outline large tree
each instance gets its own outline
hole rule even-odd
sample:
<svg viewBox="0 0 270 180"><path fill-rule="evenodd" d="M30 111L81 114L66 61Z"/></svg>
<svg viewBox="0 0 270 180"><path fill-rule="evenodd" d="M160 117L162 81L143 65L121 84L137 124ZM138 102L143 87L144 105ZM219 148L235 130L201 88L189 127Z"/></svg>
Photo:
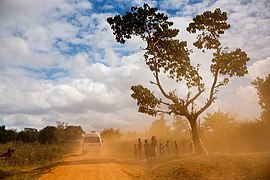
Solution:
<svg viewBox="0 0 270 180"><path fill-rule="evenodd" d="M179 32L178 29L172 28L173 22L169 21L165 14L157 12L157 8L152 8L147 3L140 7L131 7L131 11L127 12L122 16L118 15L108 18L107 20L111 27L115 36L117 42L124 44L126 40L132 38L132 36L139 36L146 44L144 57L146 63L154 77L154 81L149 82L160 90L162 97L158 98L148 89L141 85L131 86L133 92L132 97L137 100L137 104L139 107L139 112L145 113L151 115L155 115L160 112L170 114L185 116L189 121L192 131L192 135L195 146L196 153L199 154L207 153L200 138L197 120L200 114L206 110L211 104L215 102L217 93L220 87L225 85L229 82L229 78L235 76L243 76L248 73L246 64L249 59L246 53L239 49L231 51L226 47L221 47L220 37L230 26L227 22L227 13L217 9L213 12L207 11L200 15L196 16L187 28L188 33L198 33L197 40L192 44L198 49L203 51L210 50L213 54L212 62L210 66L210 70L213 75L213 81L208 91L199 70L200 65L193 66L189 57L193 50L187 49L187 41L181 41L176 38ZM161 82L160 77L164 73L170 80L174 80L182 86L187 86L188 89L186 97L179 97L180 90L174 89L170 91L166 91ZM204 93L208 93L208 97L200 108L196 106L196 102Z"/></svg>
<svg viewBox="0 0 270 180"><path fill-rule="evenodd" d="M261 114L261 120L264 122L268 122L270 125L270 74L267 74L269 75L264 78L257 77L252 83L256 88L259 96L259 104L263 110Z"/></svg>

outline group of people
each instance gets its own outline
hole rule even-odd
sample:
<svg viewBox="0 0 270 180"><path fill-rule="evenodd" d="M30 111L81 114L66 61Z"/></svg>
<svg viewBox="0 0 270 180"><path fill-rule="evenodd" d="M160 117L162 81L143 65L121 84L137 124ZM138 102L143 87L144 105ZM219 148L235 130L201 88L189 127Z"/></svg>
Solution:
<svg viewBox="0 0 270 180"><path fill-rule="evenodd" d="M159 145L158 150L160 155L165 155L165 154L169 156L171 153L171 147L170 142L171 141L167 140L165 145L164 146L161 142ZM174 141L174 146L173 144L174 150L174 151L177 155L179 153L179 149L178 142L176 141Z"/></svg>
<svg viewBox="0 0 270 180"><path fill-rule="evenodd" d="M142 149L144 149L145 157L147 161L152 160L150 159L155 159L157 150L157 141L155 136L152 136L151 141L149 144L148 139L145 139L143 144L140 137L138 140L138 144L135 144L134 147L134 154L136 159L141 160L142 158Z"/></svg>
<svg viewBox="0 0 270 180"><path fill-rule="evenodd" d="M161 155L168 155L168 157L171 153L172 148L173 147L174 152L177 154L179 153L179 149L178 142L176 141L174 141L173 146L171 146L170 142L171 141L167 140L165 145L164 145L161 143L160 142L158 146L157 140L155 136L152 136L150 143L146 138L143 143L141 139L142 138L138 138L138 143L136 144L134 144L134 153L135 157L137 160L141 160L143 151L144 149L144 154L147 161L155 159L157 152Z"/></svg>

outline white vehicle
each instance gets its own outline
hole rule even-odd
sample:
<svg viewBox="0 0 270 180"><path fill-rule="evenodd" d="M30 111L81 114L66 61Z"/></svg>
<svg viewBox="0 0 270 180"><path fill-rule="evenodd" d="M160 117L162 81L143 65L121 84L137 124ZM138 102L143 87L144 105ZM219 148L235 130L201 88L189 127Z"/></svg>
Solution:
<svg viewBox="0 0 270 180"><path fill-rule="evenodd" d="M102 149L102 141L101 137L99 133L95 131L91 131L90 133L87 133L83 136L82 149L83 154L87 154L91 152L92 153L100 153Z"/></svg>

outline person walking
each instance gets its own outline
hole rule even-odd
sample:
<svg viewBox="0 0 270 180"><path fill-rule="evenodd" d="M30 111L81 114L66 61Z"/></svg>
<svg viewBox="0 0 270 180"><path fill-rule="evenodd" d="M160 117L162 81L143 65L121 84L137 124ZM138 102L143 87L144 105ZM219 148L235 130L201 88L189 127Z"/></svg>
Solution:
<svg viewBox="0 0 270 180"><path fill-rule="evenodd" d="M166 149L168 157L170 154L170 149L171 151L169 140L167 140L166 145Z"/></svg>
<svg viewBox="0 0 270 180"><path fill-rule="evenodd" d="M150 148L151 146L150 151L150 159L155 159L156 155L157 145L157 141L155 136L152 136L151 141Z"/></svg>
<svg viewBox="0 0 270 180"><path fill-rule="evenodd" d="M147 161L149 161L150 149L148 142L148 141L146 138L144 144L145 157Z"/></svg>
<svg viewBox="0 0 270 180"><path fill-rule="evenodd" d="M178 142L176 141L174 142L175 148L175 153L178 154L179 153L179 149Z"/></svg>
<svg viewBox="0 0 270 180"><path fill-rule="evenodd" d="M193 141L190 141L189 148L190 154L194 154L194 145Z"/></svg>
<svg viewBox="0 0 270 180"><path fill-rule="evenodd" d="M137 144L134 144L134 155L136 160L138 160L138 148Z"/></svg>
<svg viewBox="0 0 270 180"><path fill-rule="evenodd" d="M163 144L161 142L159 145L159 154L163 156L165 152L165 148Z"/></svg>
<svg viewBox="0 0 270 180"><path fill-rule="evenodd" d="M138 138L138 160L141 160L142 148L142 143L140 138Z"/></svg>

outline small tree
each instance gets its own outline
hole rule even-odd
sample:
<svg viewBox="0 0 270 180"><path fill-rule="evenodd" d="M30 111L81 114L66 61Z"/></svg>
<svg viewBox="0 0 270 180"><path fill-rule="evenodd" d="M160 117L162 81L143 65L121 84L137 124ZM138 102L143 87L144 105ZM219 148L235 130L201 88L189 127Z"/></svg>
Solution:
<svg viewBox="0 0 270 180"><path fill-rule="evenodd" d="M211 113L207 113L205 118L204 116L204 121L201 126L203 131L214 134L218 134L224 136L227 134L230 134L231 131L233 131L233 127L237 127L234 125L236 124L235 120L235 116L229 113L225 113L221 112L220 111L219 109L217 112Z"/></svg>
<svg viewBox="0 0 270 180"><path fill-rule="evenodd" d="M38 135L38 138L39 142L44 144L49 143L57 143L59 140L58 131L56 127L52 126L46 126L45 128L41 129Z"/></svg>
<svg viewBox="0 0 270 180"><path fill-rule="evenodd" d="M64 142L65 141L64 132L65 128L68 126L67 122L56 121L57 135L59 139L60 142Z"/></svg>
<svg viewBox="0 0 270 180"><path fill-rule="evenodd" d="M6 131L5 126L0 126L0 143L6 143L7 142L6 139Z"/></svg>
<svg viewBox="0 0 270 180"><path fill-rule="evenodd" d="M148 132L149 135L152 136L153 136L153 135L158 137L159 138L169 138L171 135L171 127L166 124L166 122L164 114L162 114L159 119L156 120L152 122L151 126Z"/></svg>
<svg viewBox="0 0 270 180"><path fill-rule="evenodd" d="M184 119L184 117L176 115L175 114L174 119L172 125L172 131L175 137L176 136L178 138L185 139L189 139L190 135L189 137L190 133L189 126L188 122Z"/></svg>
<svg viewBox="0 0 270 180"><path fill-rule="evenodd" d="M261 120L264 122L268 122L269 125L270 123L270 74L267 74L269 75L264 78L257 77L252 83L256 88L259 96L259 104L263 110L261 114Z"/></svg>
<svg viewBox="0 0 270 180"><path fill-rule="evenodd" d="M122 16L118 15L108 18L107 20L111 27L115 36L117 42L124 44L126 40L132 38L132 36L139 36L146 44L144 57L146 63L154 77L155 81L150 81L153 85L157 86L164 98L158 98L148 89L140 85L130 87L133 92L132 97L137 100L137 104L139 107L139 112L145 113L153 116L160 112L169 114L173 114L186 117L190 124L192 131L192 135L195 146L196 153L199 154L207 153L200 138L197 120L200 114L206 110L211 104L215 102L217 93L220 87L225 85L229 82L229 78L235 76L243 76L248 73L246 64L249 59L246 53L238 49L231 51L227 48L222 47L219 38L230 26L227 22L227 13L217 9L213 12L207 11L200 15L196 16L186 29L191 33L198 33L197 40L192 44L201 51L210 50L213 52L213 56L210 70L213 76L213 81L210 87L205 104L200 107L196 107L196 102L202 94L207 92L202 78L199 73L199 69L200 65L192 66L189 56L192 51L187 48L187 42L175 39L180 30L171 28L173 22L168 21L168 17L162 13L158 13L157 8L153 8L146 4L141 7L131 7L131 11ZM179 97L179 91L175 89L166 92L161 82L160 77L163 73L171 80L187 86L188 90L186 97ZM220 80L221 76L226 76Z"/></svg>
<svg viewBox="0 0 270 180"><path fill-rule="evenodd" d="M6 142L12 142L16 141L18 133L15 131L17 130L11 129L7 130L6 131L5 137L6 135L5 139L6 137Z"/></svg>
<svg viewBox="0 0 270 180"><path fill-rule="evenodd" d="M18 132L17 134L16 130L7 130L6 131L5 126L0 126L0 143L6 143L11 141L15 141L17 137L17 136Z"/></svg>
<svg viewBox="0 0 270 180"><path fill-rule="evenodd" d="M37 129L33 128L24 128L24 131L19 132L17 136L17 140L23 141L24 143L29 142L34 142L38 140L38 133Z"/></svg>
<svg viewBox="0 0 270 180"><path fill-rule="evenodd" d="M121 138L122 134L120 132L119 127L118 129L110 128L104 128L102 132L100 134L103 139L115 140L119 140Z"/></svg>
<svg viewBox="0 0 270 180"><path fill-rule="evenodd" d="M83 130L81 126L67 126L63 131L63 138L65 141L65 142L78 140L82 138L82 136L85 132Z"/></svg>

